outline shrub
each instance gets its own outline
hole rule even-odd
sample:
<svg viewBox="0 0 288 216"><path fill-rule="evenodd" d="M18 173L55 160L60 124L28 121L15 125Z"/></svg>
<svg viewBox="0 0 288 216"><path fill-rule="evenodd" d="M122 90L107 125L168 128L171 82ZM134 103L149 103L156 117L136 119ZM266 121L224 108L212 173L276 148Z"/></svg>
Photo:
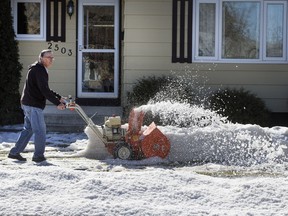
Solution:
<svg viewBox="0 0 288 216"><path fill-rule="evenodd" d="M206 91L204 91L204 86L200 86L196 81L197 78L196 78L192 76L172 76L170 77L166 77L166 83L159 92L158 92L151 98L151 102L165 101L169 101L182 103L186 103L192 105L204 105L204 103L206 95Z"/></svg>
<svg viewBox="0 0 288 216"><path fill-rule="evenodd" d="M19 62L18 45L15 39L15 35L12 23L11 9L9 0L2 0L0 3L0 61L1 68L0 66L0 125L9 124L13 124L23 122L22 111L20 107L20 100L19 85L20 83L22 66Z"/></svg>
<svg viewBox="0 0 288 216"><path fill-rule="evenodd" d="M257 97L253 94L248 91L246 91L242 88L238 90L237 89L225 88L213 94L210 98L210 105L211 109L222 115L227 117L229 121L234 123L251 124L257 124L263 126L269 126L269 112L264 103L261 99Z"/></svg>
<svg viewBox="0 0 288 216"><path fill-rule="evenodd" d="M149 100L157 94L163 87L163 86L167 85L167 78L163 76L161 77L157 77L153 76L151 77L144 77L141 79L137 80L137 81L132 90L132 91L127 93L127 105L124 109L124 118L128 118L130 111L133 107L136 107L147 104Z"/></svg>
<svg viewBox="0 0 288 216"><path fill-rule="evenodd" d="M154 77L144 77L136 82L131 92L128 92L127 104L131 107L135 106L146 105L149 101L153 102L162 101L172 101L183 102L191 104L202 104L205 100L205 93L202 87L197 84L193 83L196 77L192 77L170 76L166 76L158 77L152 76Z"/></svg>
<svg viewBox="0 0 288 216"><path fill-rule="evenodd" d="M124 110L124 118L128 118L129 113L132 107L138 107L147 104L148 102L153 103L161 101L179 102L189 104L199 104L203 105L203 100L204 102L206 97L204 93L203 86L199 86L197 82L197 77L191 76L166 76L158 77L152 76L154 77L144 77L136 82L131 92L128 92L127 105ZM151 112L147 112L144 119L144 125L152 121L158 124L165 124L161 120L159 116L153 116ZM176 124L172 118L169 122L166 118L165 123L168 124ZM191 126L193 122L186 122L181 126Z"/></svg>
<svg viewBox="0 0 288 216"><path fill-rule="evenodd" d="M133 88L131 92L128 92L128 105L133 106L138 106L142 105L147 104L149 100L155 96L163 87L167 85L168 81L168 78L163 76L161 77L157 77L154 76L150 77L144 77L141 79L137 80L137 81Z"/></svg>

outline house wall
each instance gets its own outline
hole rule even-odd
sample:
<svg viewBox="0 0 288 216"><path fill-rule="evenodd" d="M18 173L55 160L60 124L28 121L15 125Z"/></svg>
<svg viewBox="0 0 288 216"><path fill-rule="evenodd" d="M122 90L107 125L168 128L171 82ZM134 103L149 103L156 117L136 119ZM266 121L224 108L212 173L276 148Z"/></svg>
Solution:
<svg viewBox="0 0 288 216"><path fill-rule="evenodd" d="M122 106L126 103L127 92L131 90L135 82L143 77L169 75L173 72L183 74L186 68L193 76L198 73L198 79L204 81L202 82L213 90L228 86L240 88L241 87L252 92L264 100L270 110L274 112L288 112L288 64L219 64L197 63L187 64L171 63L172 37L172 0L122 0L122 30L124 33L124 39L122 42L121 94ZM69 95L75 96L76 90L76 12L71 19L66 15L66 43L56 42L51 43L44 41L19 41L20 61L23 65L23 70L20 91L22 90L27 72L27 66L37 60L39 52L43 49L51 48L54 52L55 58L54 64L50 69L50 87L64 96ZM68 56L68 50L72 50L72 55ZM67 53L60 53L65 48Z"/></svg>
<svg viewBox="0 0 288 216"><path fill-rule="evenodd" d="M124 28L123 62L123 76L122 80L123 86L123 93L124 97L123 100L125 104L125 96L132 88L136 80L141 78L155 75L168 75L174 66L171 64L172 34L172 0L125 0L123 6L124 20L123 18Z"/></svg>
<svg viewBox="0 0 288 216"><path fill-rule="evenodd" d="M198 78L209 87L213 90L228 86L230 87L243 88L250 91L263 99L269 109L274 112L288 112L288 64L230 64L219 64L197 63L187 64L171 63L172 25L172 0L125 0L123 3L123 28L124 32L123 55L123 73L122 77L123 87L122 100L125 104L126 93L131 90L136 80L145 77L156 75L169 75L172 71L180 74L184 74L185 67L194 77L196 73Z"/></svg>
<svg viewBox="0 0 288 216"><path fill-rule="evenodd" d="M75 96L76 90L76 15L74 14L70 19L66 13L66 42L58 42L34 41L18 41L19 48L20 62L23 64L22 77L20 84L20 92L22 92L25 80L28 70L28 66L38 60L39 53L44 49L52 49L55 59L53 65L49 69L49 84L50 88L62 95L65 96L71 95ZM72 55L68 54L71 49ZM49 104L49 101L46 102Z"/></svg>

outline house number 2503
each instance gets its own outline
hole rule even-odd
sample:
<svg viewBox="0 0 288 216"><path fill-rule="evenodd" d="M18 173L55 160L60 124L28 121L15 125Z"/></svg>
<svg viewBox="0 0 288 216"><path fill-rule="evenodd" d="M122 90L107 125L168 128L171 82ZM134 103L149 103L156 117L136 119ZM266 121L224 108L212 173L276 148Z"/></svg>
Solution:
<svg viewBox="0 0 288 216"><path fill-rule="evenodd" d="M63 55L66 54L69 56L73 55L72 54L72 50L70 49L68 49L64 47L59 47L59 46L58 44L54 44L50 42L48 44L48 49L52 50L56 52L60 51Z"/></svg>

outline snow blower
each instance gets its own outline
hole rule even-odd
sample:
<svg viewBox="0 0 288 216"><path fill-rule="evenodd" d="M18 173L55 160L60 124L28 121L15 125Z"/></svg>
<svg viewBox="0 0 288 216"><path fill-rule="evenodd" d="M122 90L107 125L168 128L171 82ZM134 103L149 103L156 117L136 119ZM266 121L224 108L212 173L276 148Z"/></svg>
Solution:
<svg viewBox="0 0 288 216"><path fill-rule="evenodd" d="M86 123L88 127L90 127L94 133L103 143L107 149L110 154L112 154L115 158L119 158L125 160L138 160L153 157L158 157L165 158L168 154L170 150L170 143L167 137L159 130L153 121L146 129L142 130L142 125L145 114L143 111L137 111L136 109L132 109L129 116L128 128L121 124L121 116L112 116L104 118L104 124L100 127L94 124L91 118L89 118L81 107L72 100L71 96L69 96L69 103L67 100L66 108L71 110L75 110Z"/></svg>

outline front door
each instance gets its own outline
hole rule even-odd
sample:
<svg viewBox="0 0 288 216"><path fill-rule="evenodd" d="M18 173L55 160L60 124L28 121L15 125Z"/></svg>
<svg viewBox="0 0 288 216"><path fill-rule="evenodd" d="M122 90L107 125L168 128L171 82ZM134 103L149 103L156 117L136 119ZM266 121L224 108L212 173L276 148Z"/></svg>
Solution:
<svg viewBox="0 0 288 216"><path fill-rule="evenodd" d="M78 11L78 57L77 80L77 98L111 99L115 99L119 97L119 0L79 0Z"/></svg>

